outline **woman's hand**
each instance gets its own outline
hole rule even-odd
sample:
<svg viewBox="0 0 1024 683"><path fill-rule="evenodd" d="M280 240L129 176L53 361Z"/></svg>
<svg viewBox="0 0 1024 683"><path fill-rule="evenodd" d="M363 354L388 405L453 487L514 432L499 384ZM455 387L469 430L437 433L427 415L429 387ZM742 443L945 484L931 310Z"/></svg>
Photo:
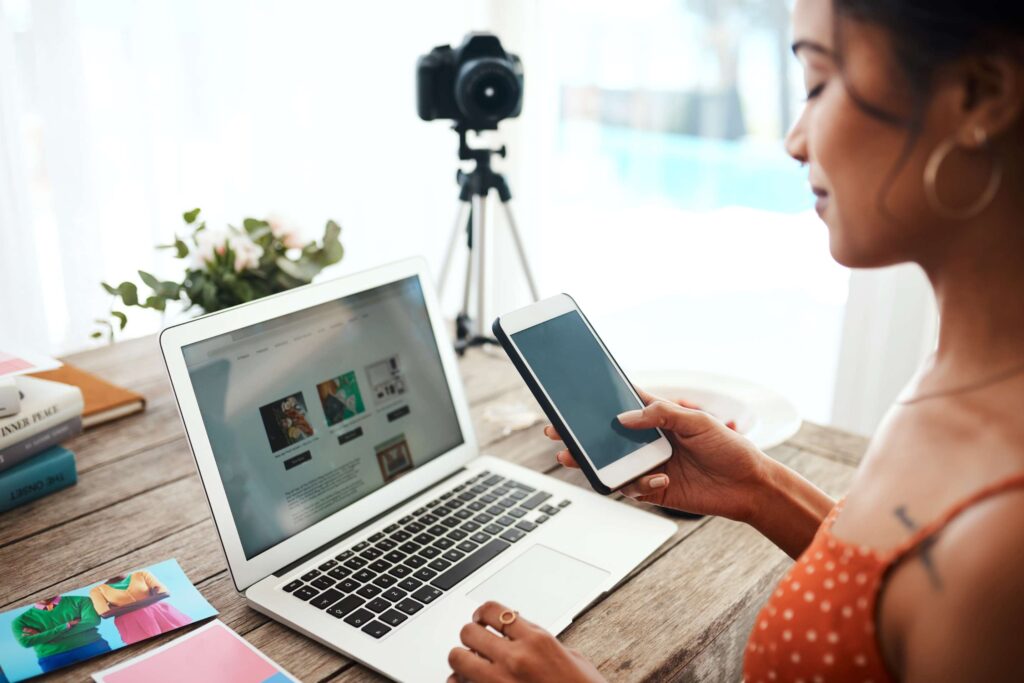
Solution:
<svg viewBox="0 0 1024 683"><path fill-rule="evenodd" d="M672 456L665 464L622 488L620 492L637 500L693 513L715 515L743 521L748 521L755 508L759 487L765 479L770 459L748 440L709 414L696 409L684 401L670 402L639 391L646 408L621 414L618 421L629 429L659 428L665 432L673 448ZM561 450L555 455L558 462L567 467L579 467L568 450ZM550 424L543 431L552 440L561 441L560 435Z"/></svg>
<svg viewBox="0 0 1024 683"><path fill-rule="evenodd" d="M514 614L510 609L496 602L488 601L475 611L472 622L465 625L460 632L460 640L466 647L454 647L449 654L448 661L454 672L448 679L448 683L471 681L475 683L506 683L519 682L542 683L593 683L604 680L595 668L576 651L565 647L550 633L516 614L513 622L503 624L501 618L502 613Z"/></svg>

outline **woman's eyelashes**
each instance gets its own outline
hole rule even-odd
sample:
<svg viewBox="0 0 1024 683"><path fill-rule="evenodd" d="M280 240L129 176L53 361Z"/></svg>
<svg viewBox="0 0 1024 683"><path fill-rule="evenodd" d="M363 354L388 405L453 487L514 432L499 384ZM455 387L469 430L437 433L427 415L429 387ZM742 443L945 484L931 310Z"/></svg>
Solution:
<svg viewBox="0 0 1024 683"><path fill-rule="evenodd" d="M823 90L825 86L824 81L818 85L808 90L807 95L806 93L805 101L809 101L815 98L820 95Z"/></svg>

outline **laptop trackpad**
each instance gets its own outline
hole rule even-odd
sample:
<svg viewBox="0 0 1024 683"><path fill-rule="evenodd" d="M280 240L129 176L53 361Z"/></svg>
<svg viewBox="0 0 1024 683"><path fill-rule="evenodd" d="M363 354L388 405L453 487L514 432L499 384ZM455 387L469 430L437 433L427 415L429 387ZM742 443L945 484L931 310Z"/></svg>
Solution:
<svg viewBox="0 0 1024 683"><path fill-rule="evenodd" d="M527 619L550 628L559 618L589 595L596 597L595 590L607 580L609 572L542 545L535 545L502 569L468 593L468 597L478 603L494 600L517 610Z"/></svg>

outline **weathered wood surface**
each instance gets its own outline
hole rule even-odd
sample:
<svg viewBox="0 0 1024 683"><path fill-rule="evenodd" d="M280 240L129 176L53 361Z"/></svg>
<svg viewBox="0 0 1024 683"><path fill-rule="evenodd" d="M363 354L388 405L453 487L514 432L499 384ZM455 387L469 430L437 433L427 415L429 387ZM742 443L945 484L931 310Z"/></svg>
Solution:
<svg viewBox="0 0 1024 683"><path fill-rule="evenodd" d="M73 355L68 361L144 394L149 402L145 413L88 431L67 445L77 454L80 477L75 487L0 516L0 610L8 610L43 596L93 583L121 570L175 557L226 623L303 681L377 681L380 677L344 657L273 622L247 607L230 580L154 338L145 338ZM744 642L755 614L790 561L782 552L749 528L720 518L677 520L678 532L611 594L584 614L561 637L590 657L610 680L738 680ZM506 434L491 416L495 408L534 405L513 369L500 353L475 351L459 362L480 444L484 451L585 487L582 475L559 468L553 458L555 447L534 427ZM809 423L791 440L770 453L836 496L845 490L867 443L863 438ZM110 666L175 637L173 633L52 675L51 680L85 680L92 671ZM108 533L130 519L131 535ZM32 571L24 571L24 558L32 558Z"/></svg>

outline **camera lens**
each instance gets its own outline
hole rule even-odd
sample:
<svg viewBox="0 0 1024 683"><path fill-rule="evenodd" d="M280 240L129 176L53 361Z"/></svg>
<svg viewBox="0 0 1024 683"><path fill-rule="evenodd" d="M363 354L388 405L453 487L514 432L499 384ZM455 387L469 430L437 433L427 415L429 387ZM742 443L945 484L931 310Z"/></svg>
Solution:
<svg viewBox="0 0 1024 683"><path fill-rule="evenodd" d="M516 110L521 94L519 82L516 73L510 69L506 61L494 58L483 58L466 62L459 71L455 84L455 98L458 106L468 120L494 122L504 119Z"/></svg>

